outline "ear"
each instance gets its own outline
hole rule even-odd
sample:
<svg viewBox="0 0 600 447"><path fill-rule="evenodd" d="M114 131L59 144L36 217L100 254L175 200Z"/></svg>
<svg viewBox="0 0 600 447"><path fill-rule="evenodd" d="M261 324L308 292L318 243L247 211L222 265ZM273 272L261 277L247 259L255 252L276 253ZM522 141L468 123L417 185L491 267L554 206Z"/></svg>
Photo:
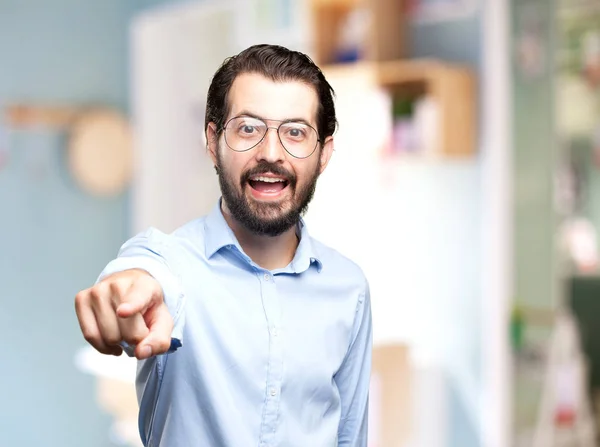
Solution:
<svg viewBox="0 0 600 447"><path fill-rule="evenodd" d="M334 149L334 141L333 136L326 137L326 139L320 152L320 170L319 174L322 174L328 164Z"/></svg>
<svg viewBox="0 0 600 447"><path fill-rule="evenodd" d="M218 138L216 129L216 125L214 122L210 122L206 129L206 133L207 149L209 153L214 165L216 166L217 162Z"/></svg>

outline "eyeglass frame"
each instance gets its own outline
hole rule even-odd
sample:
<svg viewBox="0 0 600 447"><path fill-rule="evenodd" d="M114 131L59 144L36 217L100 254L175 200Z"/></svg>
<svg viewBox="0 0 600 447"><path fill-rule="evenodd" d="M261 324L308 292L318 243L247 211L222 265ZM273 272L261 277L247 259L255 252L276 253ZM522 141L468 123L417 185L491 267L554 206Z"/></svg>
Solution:
<svg viewBox="0 0 600 447"><path fill-rule="evenodd" d="M226 144L232 151L241 153L249 151L255 148L263 142L267 134L270 129L275 129L281 145L288 154L297 159L306 159L312 156L315 152L320 142L322 145L324 141L320 138L319 133L312 125L303 120L301 121L292 119L284 120L266 119L246 114L241 115L238 115L231 118L221 127L219 131L224 133L224 139ZM232 148L227 141L225 129L230 122L236 119L245 117L251 118L262 122L266 125L266 130L264 134L258 142L249 148L244 150L237 150ZM280 127L287 123L300 123L307 126L315 131L317 138L315 146L310 154L303 157L299 157L291 153L287 148L281 139L279 132ZM276 127L272 126L268 126L266 121L273 121L281 123Z"/></svg>

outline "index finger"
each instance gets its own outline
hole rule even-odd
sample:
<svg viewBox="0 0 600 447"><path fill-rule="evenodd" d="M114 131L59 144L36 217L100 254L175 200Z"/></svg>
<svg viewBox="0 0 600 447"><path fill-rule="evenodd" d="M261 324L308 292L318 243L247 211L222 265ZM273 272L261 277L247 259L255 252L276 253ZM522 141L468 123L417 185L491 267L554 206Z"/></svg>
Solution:
<svg viewBox="0 0 600 447"><path fill-rule="evenodd" d="M133 283L121 299L121 303L117 306L117 315L122 318L127 318L139 313L143 314L157 297L156 284L150 281L140 280Z"/></svg>

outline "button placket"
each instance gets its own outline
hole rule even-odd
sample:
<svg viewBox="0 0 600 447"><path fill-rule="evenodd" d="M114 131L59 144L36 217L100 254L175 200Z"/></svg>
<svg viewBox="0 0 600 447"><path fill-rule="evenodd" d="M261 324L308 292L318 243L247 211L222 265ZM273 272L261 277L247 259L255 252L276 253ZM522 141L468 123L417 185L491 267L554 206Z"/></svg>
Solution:
<svg viewBox="0 0 600 447"><path fill-rule="evenodd" d="M282 347L278 336L279 332L278 327L281 323L281 312L280 303L278 298L275 277L269 272L263 271L261 276L262 290L262 296L269 336L269 353L266 383L266 398L261 427L260 440L265 445L271 445L276 441L277 425L279 418L279 414L283 369L283 356Z"/></svg>

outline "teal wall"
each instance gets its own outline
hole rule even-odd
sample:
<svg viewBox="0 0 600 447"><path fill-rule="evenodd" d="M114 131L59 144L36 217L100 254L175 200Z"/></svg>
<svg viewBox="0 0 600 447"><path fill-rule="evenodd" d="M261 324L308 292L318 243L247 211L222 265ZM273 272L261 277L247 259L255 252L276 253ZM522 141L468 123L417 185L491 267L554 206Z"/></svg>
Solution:
<svg viewBox="0 0 600 447"><path fill-rule="evenodd" d="M0 363L0 447L106 447L112 445L108 433L110 417L97 409L93 378L76 370L73 360L75 352L84 345L74 313L73 299L77 291L91 284L105 263L112 258L127 234L127 195L106 199L93 198L77 188L65 167L65 134L54 130L34 129L8 132L9 164L0 168ZM135 0L0 0L0 105L16 101L26 101L73 104L97 102L126 110L128 102L128 22L138 10L161 2Z"/></svg>

